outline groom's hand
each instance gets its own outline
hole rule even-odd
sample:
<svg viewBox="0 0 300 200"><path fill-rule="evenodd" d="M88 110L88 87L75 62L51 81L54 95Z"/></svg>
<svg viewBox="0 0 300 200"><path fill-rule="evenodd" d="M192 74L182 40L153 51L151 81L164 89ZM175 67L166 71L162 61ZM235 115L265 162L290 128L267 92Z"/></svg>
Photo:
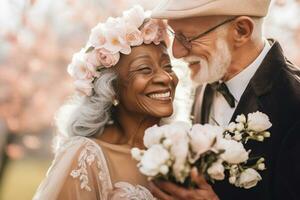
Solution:
<svg viewBox="0 0 300 200"><path fill-rule="evenodd" d="M198 188L199 189L187 189L174 184L170 182L162 181L156 181L155 183L151 182L150 185L150 189L153 195L157 198L161 200L219 200L218 196L215 193L212 188L206 181L203 176L198 174L196 170L192 170L191 175L193 181L197 184Z"/></svg>

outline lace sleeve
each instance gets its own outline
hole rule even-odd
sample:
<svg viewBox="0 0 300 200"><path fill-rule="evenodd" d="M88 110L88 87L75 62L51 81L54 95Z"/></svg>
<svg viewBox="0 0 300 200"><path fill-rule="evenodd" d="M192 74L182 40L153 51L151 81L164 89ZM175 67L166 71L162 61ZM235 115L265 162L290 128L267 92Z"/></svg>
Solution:
<svg viewBox="0 0 300 200"><path fill-rule="evenodd" d="M105 159L99 146L91 140L86 138L81 138L66 147L54 161L45 181L41 185L37 193L35 200L40 199L77 200L81 199L98 200L100 199L107 200L107 192L112 188L108 170L106 164Z"/></svg>

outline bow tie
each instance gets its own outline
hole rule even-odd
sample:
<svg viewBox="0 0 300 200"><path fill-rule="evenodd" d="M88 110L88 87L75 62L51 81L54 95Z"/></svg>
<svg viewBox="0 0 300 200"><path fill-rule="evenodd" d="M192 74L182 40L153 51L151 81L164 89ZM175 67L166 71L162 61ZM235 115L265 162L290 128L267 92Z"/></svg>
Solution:
<svg viewBox="0 0 300 200"><path fill-rule="evenodd" d="M235 107L235 99L234 97L230 92L227 86L224 82L215 82L211 84L210 85L213 90L218 92L222 94L225 99L232 109L233 108Z"/></svg>

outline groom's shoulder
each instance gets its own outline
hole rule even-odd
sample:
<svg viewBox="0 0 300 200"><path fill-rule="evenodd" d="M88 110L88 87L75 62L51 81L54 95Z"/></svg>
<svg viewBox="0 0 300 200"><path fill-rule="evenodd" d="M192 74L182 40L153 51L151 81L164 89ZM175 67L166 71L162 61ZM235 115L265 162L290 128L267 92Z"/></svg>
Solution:
<svg viewBox="0 0 300 200"><path fill-rule="evenodd" d="M280 98L283 102L285 102L295 109L299 111L300 111L300 68L288 60L286 58L282 64L281 68L280 66L279 76L275 77L274 78L274 84L277 98L280 102Z"/></svg>

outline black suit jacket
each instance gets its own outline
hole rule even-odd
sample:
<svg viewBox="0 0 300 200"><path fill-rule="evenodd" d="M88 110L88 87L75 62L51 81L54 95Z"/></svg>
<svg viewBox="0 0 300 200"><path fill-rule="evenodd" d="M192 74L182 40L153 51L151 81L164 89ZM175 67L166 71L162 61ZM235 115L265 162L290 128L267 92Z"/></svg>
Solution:
<svg viewBox="0 0 300 200"><path fill-rule="evenodd" d="M221 200L300 200L300 70L296 67L285 58L279 43L269 40L273 45L255 74L250 81L239 102L231 120L232 121L240 114L247 114L258 110L268 115L273 125L270 130L272 136L262 143L253 141L247 143L246 148L252 150L250 155L255 156L263 156L266 160L266 170L261 172L262 180L258 183L256 187L249 189L238 188L228 183L228 180L220 181L213 184L213 188ZM204 113L193 113L200 115Z"/></svg>

